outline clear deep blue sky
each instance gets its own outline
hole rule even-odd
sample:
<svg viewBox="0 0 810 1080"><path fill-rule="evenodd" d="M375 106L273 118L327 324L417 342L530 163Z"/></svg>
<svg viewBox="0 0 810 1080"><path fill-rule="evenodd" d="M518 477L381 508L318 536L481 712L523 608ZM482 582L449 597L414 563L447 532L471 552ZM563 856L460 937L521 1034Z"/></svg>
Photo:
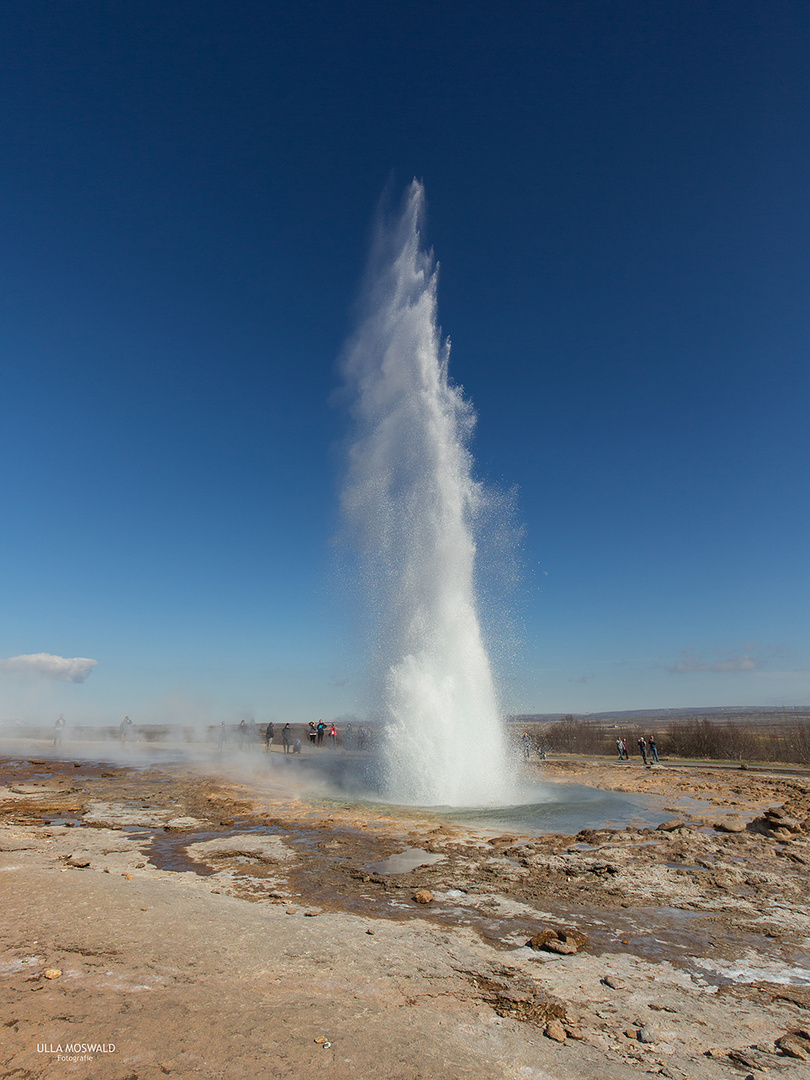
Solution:
<svg viewBox="0 0 810 1080"><path fill-rule="evenodd" d="M331 717L357 711L362 659L354 653L345 603L331 580L344 414L331 403L379 195L422 177L428 197L427 240L440 260L439 311L452 343L451 373L479 412L473 451L482 480L517 490L524 576L514 604L523 646L514 652L508 708L532 712L810 702L808 631L808 289L810 278L810 6L788 0L458 3L325 2L6 0L0 6L0 304L2 487L0 657L88 658L97 662L85 682L52 677L38 661L0 665L0 717L118 720Z"/></svg>

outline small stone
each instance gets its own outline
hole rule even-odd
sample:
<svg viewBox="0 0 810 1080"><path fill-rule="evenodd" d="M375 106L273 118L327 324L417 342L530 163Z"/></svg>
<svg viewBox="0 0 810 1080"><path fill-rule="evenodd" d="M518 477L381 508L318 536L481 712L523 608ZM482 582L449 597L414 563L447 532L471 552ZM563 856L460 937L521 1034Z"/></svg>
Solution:
<svg viewBox="0 0 810 1080"><path fill-rule="evenodd" d="M730 833L740 833L744 832L746 828L746 824L743 818L738 815L729 815L718 820L714 826L715 830Z"/></svg>
<svg viewBox="0 0 810 1080"><path fill-rule="evenodd" d="M372 929L367 929L366 932L367 935L375 935L375 931Z"/></svg>
<svg viewBox="0 0 810 1080"><path fill-rule="evenodd" d="M319 912L312 910L307 910L303 913L305 917L318 917Z"/></svg>
<svg viewBox="0 0 810 1080"><path fill-rule="evenodd" d="M220 825L223 826L233 826L235 822L233 818L229 818L221 820Z"/></svg>
<svg viewBox="0 0 810 1080"><path fill-rule="evenodd" d="M315 1044L323 1045L327 1044L329 1040L324 1036L319 1036L314 1039Z"/></svg>
<svg viewBox="0 0 810 1080"><path fill-rule="evenodd" d="M772 839L780 841L789 841L795 838L793 833L787 829L779 827L781 828L775 828L770 831L770 835Z"/></svg>
<svg viewBox="0 0 810 1080"><path fill-rule="evenodd" d="M686 822L681 819L676 819L663 822L658 825L656 830L670 832L684 827Z"/></svg>
<svg viewBox="0 0 810 1080"><path fill-rule="evenodd" d="M775 1045L783 1054L796 1059L804 1061L810 1061L810 1038L803 1038L801 1034L794 1032L789 1032L776 1040Z"/></svg>
<svg viewBox="0 0 810 1080"><path fill-rule="evenodd" d="M657 1031L653 1026L645 1024L638 1031L637 1039L641 1042L647 1044L655 1043L657 1040Z"/></svg>
<svg viewBox="0 0 810 1080"><path fill-rule="evenodd" d="M45 970L44 974L44 978L51 980L59 978L63 974L61 969L52 968Z"/></svg>
<svg viewBox="0 0 810 1080"><path fill-rule="evenodd" d="M423 904L428 904L432 902L434 898L433 894L428 889L417 889L414 893L412 898L416 903Z"/></svg>
<svg viewBox="0 0 810 1080"><path fill-rule="evenodd" d="M286 914L291 915L292 915L296 914L297 910L298 909L294 907L290 907L286 909Z"/></svg>
<svg viewBox="0 0 810 1080"><path fill-rule="evenodd" d="M67 860L68 865L77 868L89 868L91 864L90 859L84 856L71 855Z"/></svg>
<svg viewBox="0 0 810 1080"><path fill-rule="evenodd" d="M578 950L575 944L556 939L550 939L544 943L543 948L547 951L562 955L574 955Z"/></svg>
<svg viewBox="0 0 810 1080"><path fill-rule="evenodd" d="M636 1029L627 1027L624 1031L623 1034L629 1039L636 1041L638 1040L638 1033Z"/></svg>
<svg viewBox="0 0 810 1080"><path fill-rule="evenodd" d="M588 939L586 935L572 929L564 929L560 930L548 929L535 934L527 943L532 949L537 951L541 949L563 955L573 955L581 948L588 944Z"/></svg>
<svg viewBox="0 0 810 1080"><path fill-rule="evenodd" d="M567 1037L566 1032L561 1023L557 1020L551 1020L546 1026L544 1034L549 1038L561 1043L565 1042Z"/></svg>
<svg viewBox="0 0 810 1080"><path fill-rule="evenodd" d="M603 984L614 990L627 990L627 983L622 979L616 976L608 975L601 980Z"/></svg>

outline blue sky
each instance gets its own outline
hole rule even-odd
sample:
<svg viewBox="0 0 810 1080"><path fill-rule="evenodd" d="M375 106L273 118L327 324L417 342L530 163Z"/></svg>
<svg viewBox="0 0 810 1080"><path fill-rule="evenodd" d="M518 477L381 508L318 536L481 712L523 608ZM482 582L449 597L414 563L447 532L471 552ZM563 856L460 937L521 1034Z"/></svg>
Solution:
<svg viewBox="0 0 810 1080"><path fill-rule="evenodd" d="M334 569L341 453L348 418L334 403L338 357L350 330L376 203L387 186L396 198L415 175L426 183L429 241L440 261L439 312L452 344L451 372L479 413L473 449L481 479L516 491L523 579L511 602L521 646L508 645L507 709L534 712L810 702L808 631L808 286L810 282L810 10L803 2L699 2L330 3L5 0L0 9L0 355L1 361L0 716L73 719L316 718L361 711L363 662Z"/></svg>

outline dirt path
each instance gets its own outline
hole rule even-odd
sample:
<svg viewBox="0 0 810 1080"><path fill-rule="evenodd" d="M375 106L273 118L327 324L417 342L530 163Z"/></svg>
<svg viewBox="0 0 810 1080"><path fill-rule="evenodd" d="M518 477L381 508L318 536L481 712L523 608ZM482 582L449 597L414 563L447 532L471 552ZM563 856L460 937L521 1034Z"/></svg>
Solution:
<svg viewBox="0 0 810 1080"><path fill-rule="evenodd" d="M647 795L674 811L662 827L589 830L576 836L492 836L415 815L384 814L322 801L290 784L269 783L266 772L241 779L200 765L156 765L139 769L54 760L34 754L0 763L0 897L2 905L3 1076L147 1080L158 1077L429 1078L525 1078L529 1080L614 1080L651 1074L696 1080L766 1075L792 1079L806 1074L810 1040L810 786L806 779L726 770L620 769L607 762L545 762L543 776ZM414 867L387 861L410 851Z"/></svg>

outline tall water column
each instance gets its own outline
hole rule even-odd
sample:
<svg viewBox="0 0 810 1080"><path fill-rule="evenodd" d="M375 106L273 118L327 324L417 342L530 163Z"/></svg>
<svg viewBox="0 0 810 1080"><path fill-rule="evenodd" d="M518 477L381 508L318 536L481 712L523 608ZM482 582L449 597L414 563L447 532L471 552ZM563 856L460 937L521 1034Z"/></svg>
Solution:
<svg viewBox="0 0 810 1080"><path fill-rule="evenodd" d="M487 501L485 491L473 475L473 462L468 447L475 421L474 410L448 376L449 341L442 339L437 320L437 269L431 252L422 247L420 229L425 199L423 185L415 181L408 187L399 216L379 225L367 272L359 328L347 346L342 367L352 400L355 428L341 504L360 557L360 587L373 629L369 651L371 711L384 722L384 791L393 801L426 805L479 805L502 801L506 786L506 763L499 708L490 662L483 639L476 596L476 533Z"/></svg>

